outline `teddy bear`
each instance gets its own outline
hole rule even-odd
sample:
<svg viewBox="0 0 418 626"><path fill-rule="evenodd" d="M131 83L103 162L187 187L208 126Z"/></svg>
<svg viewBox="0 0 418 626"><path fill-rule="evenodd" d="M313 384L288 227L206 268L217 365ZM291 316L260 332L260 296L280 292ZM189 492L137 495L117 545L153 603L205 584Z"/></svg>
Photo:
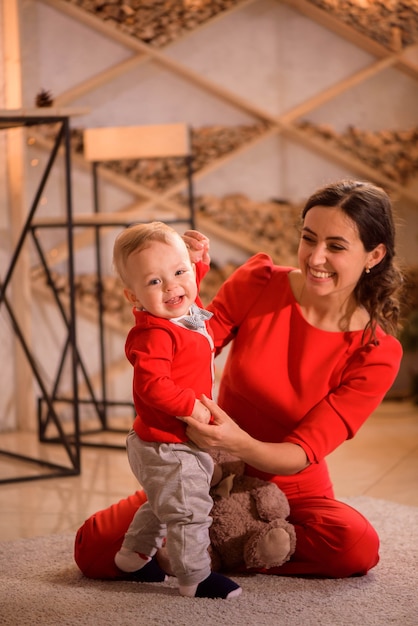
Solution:
<svg viewBox="0 0 418 626"><path fill-rule="evenodd" d="M211 515L213 521L209 530L211 543L210 552L214 571L259 568L269 568L279 566L288 561L295 550L296 536L294 528L286 519L291 511L286 497L276 484L243 474L245 467L243 462L220 450L211 451L215 464L214 475L212 481L211 493L213 500Z"/></svg>

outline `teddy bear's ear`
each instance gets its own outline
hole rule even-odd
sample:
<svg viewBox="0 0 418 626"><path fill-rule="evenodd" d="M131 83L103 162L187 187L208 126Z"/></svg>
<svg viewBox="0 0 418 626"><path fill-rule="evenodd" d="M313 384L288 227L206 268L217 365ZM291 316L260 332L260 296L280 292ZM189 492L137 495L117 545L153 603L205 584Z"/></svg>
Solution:
<svg viewBox="0 0 418 626"><path fill-rule="evenodd" d="M211 494L218 497L225 498L229 496L232 490L235 476L234 474L229 474L214 487L211 490Z"/></svg>
<svg viewBox="0 0 418 626"><path fill-rule="evenodd" d="M213 473L211 481L211 487L212 487L219 484L222 479L223 474L221 465L215 462L214 467Z"/></svg>

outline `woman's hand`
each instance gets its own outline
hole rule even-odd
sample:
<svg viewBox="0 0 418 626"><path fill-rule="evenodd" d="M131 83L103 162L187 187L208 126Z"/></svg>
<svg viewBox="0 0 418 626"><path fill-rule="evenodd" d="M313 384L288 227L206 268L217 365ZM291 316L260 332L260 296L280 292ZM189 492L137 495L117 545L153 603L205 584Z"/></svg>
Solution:
<svg viewBox="0 0 418 626"><path fill-rule="evenodd" d="M183 234L183 239L189 251L190 259L192 263L202 262L208 265L210 264L210 256L209 252L210 242L207 237L198 231L194 230L188 230Z"/></svg>
<svg viewBox="0 0 418 626"><path fill-rule="evenodd" d="M179 418L187 424L186 433L190 440L202 449L206 449L214 447L223 449L238 456L237 452L240 448L241 443L245 440L250 438L248 434L244 431L213 401L202 394L201 402L208 408L212 415L212 420L210 424L203 424L188 416Z"/></svg>
<svg viewBox="0 0 418 626"><path fill-rule="evenodd" d="M187 423L186 435L201 449L220 448L239 458L249 465L261 471L274 475L290 475L298 473L310 465L307 456L301 446L288 442L263 442L255 439L242 429L213 401L202 395L201 402L208 408L212 415L212 422L208 424L199 423L191 417L178 418Z"/></svg>

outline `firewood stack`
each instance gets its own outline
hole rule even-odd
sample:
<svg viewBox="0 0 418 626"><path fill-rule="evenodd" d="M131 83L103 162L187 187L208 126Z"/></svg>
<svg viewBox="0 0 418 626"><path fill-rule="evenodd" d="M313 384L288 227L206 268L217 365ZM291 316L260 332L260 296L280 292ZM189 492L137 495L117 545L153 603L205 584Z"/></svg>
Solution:
<svg viewBox="0 0 418 626"><path fill-rule="evenodd" d="M192 130L192 137L193 171L195 172L203 168L212 162L237 149L265 132L266 126L263 122L254 125L224 126L211 126ZM170 158L114 161L107 163L106 167L123 176L127 176L134 181L156 192L161 193L185 179L187 175L186 165L183 158Z"/></svg>
<svg viewBox="0 0 418 626"><path fill-rule="evenodd" d="M357 128L350 125L343 134L339 134L329 125L325 124L315 125L308 121L303 121L297 124L300 129L312 136L325 140L335 147L351 154L366 164L382 173L388 178L400 184L405 185L418 176L418 127L405 130L383 130L374 132Z"/></svg>
<svg viewBox="0 0 418 626"><path fill-rule="evenodd" d="M243 0L185 0L181 2L177 0L67 0L106 21L113 21L122 31L131 36L135 37L156 48L160 48L179 38L186 32L191 31L201 24L236 5Z"/></svg>
<svg viewBox="0 0 418 626"><path fill-rule="evenodd" d="M328 142L334 147L350 153L367 165L379 171L391 180L405 185L418 176L418 126L407 129L386 129L378 131L363 130L350 125L345 132L339 133L329 124L314 124L306 119L296 123L297 127L309 135ZM224 126L211 126L192 129L193 171L198 171L263 134L269 126L265 122L252 125ZM129 160L110 162L105 165L119 174L130 178L136 182L156 192L162 193L177 183L186 178L184 159L168 158L166 159L145 159L141 161ZM79 154L83 154L83 135L81 129L72 129L71 134L72 149Z"/></svg>
<svg viewBox="0 0 418 626"><path fill-rule="evenodd" d="M397 51L418 41L418 0L309 0L314 4L360 32L388 48Z"/></svg>
<svg viewBox="0 0 418 626"><path fill-rule="evenodd" d="M161 48L181 37L185 33L191 31L201 24L236 5L240 4L241 0L154 0L66 0L101 19L114 22L121 31L154 47ZM326 11L355 29L385 46L396 51L406 46L418 41L418 0L310 0L313 4Z"/></svg>
<svg viewBox="0 0 418 626"><path fill-rule="evenodd" d="M193 159L193 172L197 171L248 143L265 133L269 125L263 121L250 125L225 126L217 125L191 129L191 143ZM143 159L128 159L103 163L103 166L122 176L126 177L156 192L163 192L186 178L187 174L184 158L171 158ZM75 153L83 155L83 129L71 128L71 146ZM52 138L55 134L49 129L45 129L46 136Z"/></svg>
<svg viewBox="0 0 418 626"><path fill-rule="evenodd" d="M273 200L261 202L253 201L243 194L231 194L220 198L208 195L199 196L195 200L195 205L198 216L207 217L212 221L220 225L225 231L234 233L237 240L247 241L252 249L269 253L278 264L293 265L297 263L297 250L298 238L297 231L301 210L300 206L281 200Z"/></svg>

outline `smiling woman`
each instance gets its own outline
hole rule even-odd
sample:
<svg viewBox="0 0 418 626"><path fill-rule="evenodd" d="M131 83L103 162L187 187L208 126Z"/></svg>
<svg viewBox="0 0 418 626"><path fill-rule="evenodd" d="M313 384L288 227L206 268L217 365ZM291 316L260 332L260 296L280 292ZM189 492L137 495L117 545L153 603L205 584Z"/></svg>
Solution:
<svg viewBox="0 0 418 626"><path fill-rule="evenodd" d="M333 308L338 305L338 298L341 297L341 311L346 311L341 317L342 326L337 330L345 330L344 325L351 324L348 328L354 330L357 324L364 328L363 320L367 320L366 326L370 328L373 335L377 323L388 332L396 333L399 310L399 300L394 296L402 283L401 273L394 263L395 249L395 229L390 199L384 190L369 183L345 181L338 184L325 187L312 195L305 205L302 215L304 221L301 243L299 247L299 263L303 273L306 266L306 257L310 258L308 267L311 273L319 270L336 273L336 281L339 275L348 282L343 293L339 294ZM316 223L322 230L322 247L317 234L309 229L312 222ZM356 320L356 313L362 313L359 308L364 308L364 315L360 315L360 320ZM330 268L320 265L329 262ZM316 219L312 211L318 212ZM318 259L317 254L326 256ZM320 211L326 207L328 211Z"/></svg>
<svg viewBox="0 0 418 626"><path fill-rule="evenodd" d="M216 353L231 343L219 390L219 404L201 397L213 416L210 425L185 417L188 438L202 449L221 448L246 462L246 474L274 482L287 496L290 507L289 521L296 530L296 550L287 563L262 572L267 574L342 577L366 574L379 560L379 541L376 531L360 513L335 499L325 457L354 435L381 402L397 375L402 353L400 343L395 337L398 319L398 293L403 279L394 262L395 237L390 200L384 191L368 183L344 180L323 188L309 198L303 211L299 256L300 268L276 266L268 255L257 254L236 270L224 284L208 308L213 314L210 324L214 336ZM115 533L106 537L92 531L94 520L88 520L79 534L89 538L78 548L81 558L108 550L109 560L116 541ZM185 236L193 260L198 262L202 254L201 234L190 230ZM126 523L126 502L120 505L119 527L117 511L112 510L112 533L120 532ZM106 576L102 561L101 576Z"/></svg>
<svg viewBox="0 0 418 626"><path fill-rule="evenodd" d="M364 247L356 223L349 218L340 207L313 206L305 216L298 256L301 272L291 275L291 282L306 320L321 329L330 331L361 330L367 325L370 313L356 300L355 289L363 273L367 273L384 258L387 249L383 243L379 244L368 253Z"/></svg>

